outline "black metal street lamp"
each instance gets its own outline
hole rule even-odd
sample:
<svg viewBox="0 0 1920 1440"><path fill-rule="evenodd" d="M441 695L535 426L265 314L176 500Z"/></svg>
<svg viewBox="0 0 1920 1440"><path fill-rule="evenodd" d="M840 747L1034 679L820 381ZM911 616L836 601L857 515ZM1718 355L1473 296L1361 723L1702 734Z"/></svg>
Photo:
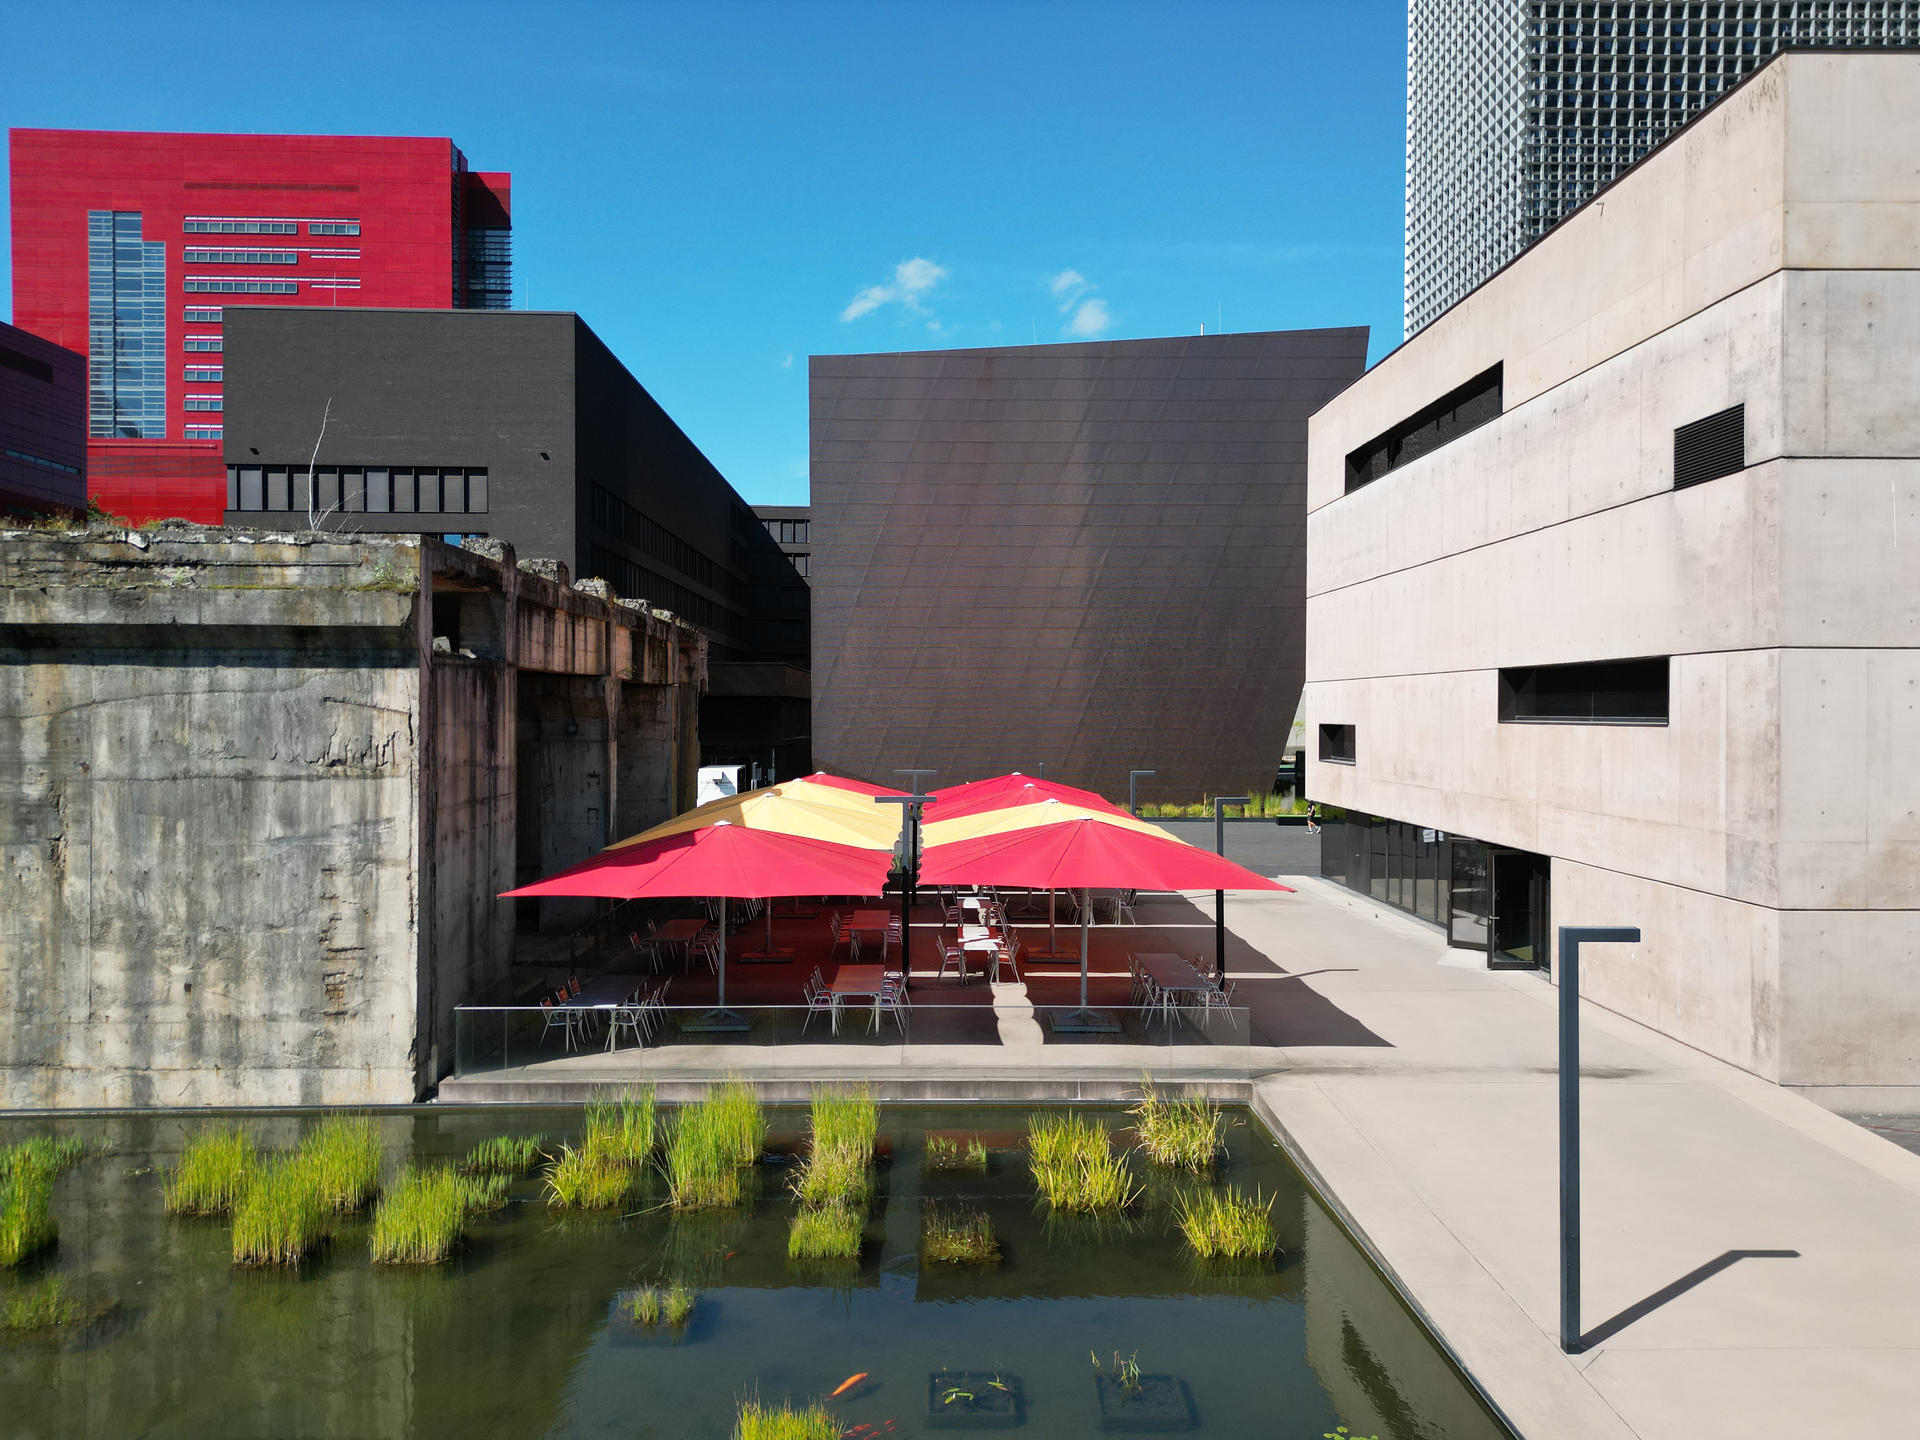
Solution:
<svg viewBox="0 0 1920 1440"><path fill-rule="evenodd" d="M1224 891L1216 891L1216 982L1224 992L1226 982L1225 955L1226 931L1224 917ZM1222 806L1243 806L1251 802L1248 796L1217 796L1213 797L1213 816L1216 828L1216 853L1224 858L1224 825Z"/></svg>
<svg viewBox="0 0 1920 1440"><path fill-rule="evenodd" d="M1137 779L1142 776L1154 776L1157 772L1152 769L1131 769L1129 773L1129 813L1138 819L1137 790Z"/></svg>
<svg viewBox="0 0 1920 1440"><path fill-rule="evenodd" d="M937 796L915 794L900 796L874 796L875 803L895 803L903 805L901 841L901 891L900 910L902 935L901 982L903 989L910 988L911 962L911 908L915 895L920 854L920 829L922 812L924 805L937 802ZM916 787L919 775L934 775L936 771L926 770L913 772L901 771L915 775Z"/></svg>

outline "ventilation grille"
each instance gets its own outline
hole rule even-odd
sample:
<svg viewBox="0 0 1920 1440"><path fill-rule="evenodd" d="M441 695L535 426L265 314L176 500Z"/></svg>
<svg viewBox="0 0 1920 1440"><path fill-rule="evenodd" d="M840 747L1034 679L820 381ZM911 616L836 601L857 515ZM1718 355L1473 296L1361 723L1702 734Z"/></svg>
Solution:
<svg viewBox="0 0 1920 1440"><path fill-rule="evenodd" d="M1674 433L1674 488L1682 488L1736 473L1745 468L1744 423L1744 404L1738 404L1713 415L1677 428Z"/></svg>

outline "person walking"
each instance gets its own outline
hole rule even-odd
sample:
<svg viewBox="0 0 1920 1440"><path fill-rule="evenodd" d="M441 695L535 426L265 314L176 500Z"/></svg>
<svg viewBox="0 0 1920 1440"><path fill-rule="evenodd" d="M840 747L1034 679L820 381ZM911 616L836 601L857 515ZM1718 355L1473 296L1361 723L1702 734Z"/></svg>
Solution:
<svg viewBox="0 0 1920 1440"><path fill-rule="evenodd" d="M1306 830L1309 835L1320 834L1320 815L1317 803L1310 802L1307 809L1307 821Z"/></svg>

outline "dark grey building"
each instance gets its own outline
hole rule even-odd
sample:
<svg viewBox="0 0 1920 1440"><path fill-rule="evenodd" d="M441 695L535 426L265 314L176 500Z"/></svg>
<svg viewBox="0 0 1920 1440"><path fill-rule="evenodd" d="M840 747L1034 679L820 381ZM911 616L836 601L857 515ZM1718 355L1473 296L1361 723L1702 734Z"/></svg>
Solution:
<svg viewBox="0 0 1920 1440"><path fill-rule="evenodd" d="M1156 769L1141 798L1196 800L1206 791L1270 784L1286 746L1304 671L1306 417L1364 370L1369 332L1356 328L812 358L810 384L815 756L819 764L884 781L895 767L936 767L945 781L1024 769L1117 795L1134 767Z"/></svg>
<svg viewBox="0 0 1920 1440"><path fill-rule="evenodd" d="M81 355L10 325L0 323L0 512L41 513L60 510L84 511L87 504L86 471L86 361Z"/></svg>
<svg viewBox="0 0 1920 1440"><path fill-rule="evenodd" d="M811 548L811 506L755 505L753 510L802 578L810 574Z"/></svg>
<svg viewBox="0 0 1920 1440"><path fill-rule="evenodd" d="M620 596L646 599L702 628L712 641L709 695L702 714L703 762L773 758L782 774L807 767L806 707L809 642L805 584L753 511L578 315L562 312L228 307L225 314L227 522L234 525L493 536L510 542L521 558L558 558L575 578L600 577Z"/></svg>

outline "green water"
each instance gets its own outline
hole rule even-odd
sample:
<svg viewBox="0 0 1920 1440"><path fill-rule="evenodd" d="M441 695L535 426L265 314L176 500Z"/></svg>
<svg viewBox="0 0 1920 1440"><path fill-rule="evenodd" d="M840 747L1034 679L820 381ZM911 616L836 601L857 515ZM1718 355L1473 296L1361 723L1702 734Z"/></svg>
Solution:
<svg viewBox="0 0 1920 1440"><path fill-rule="evenodd" d="M58 1251L0 1284L0 1296L34 1277L58 1273L91 1317L81 1328L0 1341L0 1432L12 1438L511 1437L726 1440L740 1397L820 1397L859 1371L869 1375L833 1408L858 1437L928 1435L930 1376L982 1371L1019 1385L1027 1436L1092 1437L1103 1432L1091 1356L1136 1355L1142 1373L1178 1377L1198 1435L1315 1440L1338 1425L1383 1440L1490 1440L1505 1434L1328 1215L1256 1121L1233 1114L1223 1178L1274 1197L1280 1255L1255 1271L1212 1272L1191 1261L1172 1222L1167 1185L1140 1166L1147 1193L1127 1222L1102 1226L1053 1222L1037 1208L1021 1151L1027 1110L888 1108L882 1115L878 1188L859 1265L833 1274L794 1268L784 1254L791 1205L781 1163L762 1164L752 1210L679 1219L656 1207L620 1219L550 1214L536 1178L518 1183L503 1214L477 1220L460 1259L431 1273L371 1267L365 1221L342 1225L325 1257L296 1275L234 1270L225 1221L173 1219L163 1212L161 1173L205 1115L0 1122L0 1143L54 1131L108 1144L57 1181ZM390 1175L406 1160L453 1159L489 1133L574 1134L579 1110L424 1110L382 1116ZM990 1214L1004 1257L993 1269L922 1268L916 1255L925 1200L962 1199ZM631 1326L616 1316L622 1291L675 1278L699 1287L697 1309L682 1333ZM993 1148L987 1176L922 1171L926 1131L980 1133ZM265 1149L291 1148L312 1116L242 1115ZM803 1114L775 1111L770 1151L790 1153L802 1138ZM1118 1130L1124 1113L1096 1111Z"/></svg>

